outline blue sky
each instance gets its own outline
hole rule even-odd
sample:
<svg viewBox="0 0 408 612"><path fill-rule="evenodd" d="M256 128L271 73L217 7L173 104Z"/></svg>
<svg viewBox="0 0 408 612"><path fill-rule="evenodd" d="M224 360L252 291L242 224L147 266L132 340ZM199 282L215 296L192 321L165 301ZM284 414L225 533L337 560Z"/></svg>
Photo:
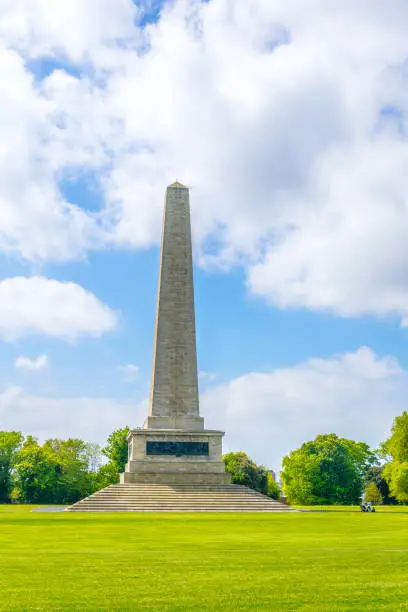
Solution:
<svg viewBox="0 0 408 612"><path fill-rule="evenodd" d="M165 187L177 178L190 186L194 238L196 310L202 411L209 426L226 429L225 449L246 450L255 460L277 468L283 455L314 435L331 431L377 444L386 436L393 418L403 410L408 384L408 298L406 241L408 233L408 150L405 137L408 45L402 24L408 13L404 3L394 0L386 12L380 2L345 3L339 15L337 2L314 0L306 16L299 0L233 2L186 0L140 6L128 0L112 3L108 0L89 0L84 11L79 1L47 7L41 0L26 1L18 14L12 2L0 10L0 34L4 49L0 57L0 126L3 135L0 159L0 428L16 428L40 437L77 435L100 443L115 426L140 425L144 418L150 382L161 220Z"/></svg>

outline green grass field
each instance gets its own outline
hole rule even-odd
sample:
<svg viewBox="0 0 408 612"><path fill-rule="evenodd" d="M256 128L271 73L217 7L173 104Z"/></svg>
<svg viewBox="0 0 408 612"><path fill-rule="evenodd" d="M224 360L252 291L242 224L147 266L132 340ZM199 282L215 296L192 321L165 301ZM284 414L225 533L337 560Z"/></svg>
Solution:
<svg viewBox="0 0 408 612"><path fill-rule="evenodd" d="M102 514L32 513L29 507L0 507L0 610L86 610L231 611L258 610L272 611L293 610L408 610L408 513L396 510L368 515L356 511L282 514L160 514Z"/></svg>

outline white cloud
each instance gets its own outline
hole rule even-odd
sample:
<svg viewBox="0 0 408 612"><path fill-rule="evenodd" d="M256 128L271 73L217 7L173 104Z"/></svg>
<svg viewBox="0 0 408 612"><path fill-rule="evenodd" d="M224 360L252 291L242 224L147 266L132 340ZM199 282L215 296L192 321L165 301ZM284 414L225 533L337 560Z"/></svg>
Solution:
<svg viewBox="0 0 408 612"><path fill-rule="evenodd" d="M204 371L200 371L198 374L198 378L202 381L207 383L208 382L212 382L216 379L217 375L216 373Z"/></svg>
<svg viewBox="0 0 408 612"><path fill-rule="evenodd" d="M15 361L15 367L19 369L33 370L34 371L42 370L48 367L49 360L47 355L43 354L35 358L31 358L23 356L19 356Z"/></svg>
<svg viewBox="0 0 408 612"><path fill-rule="evenodd" d="M103 218L96 214L91 214L66 201L59 189L59 184L66 174L77 176L81 174L80 166L85 172L106 163L110 119L99 88L92 85L86 78L78 81L60 70L43 83L35 81L27 63L46 57L48 63L58 60L90 63L97 55L105 68L115 56L115 45L121 45L132 36L130 47L135 47L137 31L132 21L138 12L130 0L117 0L114 7L109 0L90 0L85 3L75 0L69 3L59 0L49 3L43 0L4 0L0 7L0 130L2 137L0 148L0 250L17 252L27 259L51 259L62 260L83 256L89 248L95 248L106 242ZM66 112L59 98L65 98L66 105L73 107ZM75 83L80 83L81 97L76 96ZM87 117L84 121L79 111L81 105Z"/></svg>
<svg viewBox="0 0 408 612"><path fill-rule="evenodd" d="M79 12L79 2L32 0L8 1L0 9L0 127L2 134L0 156L0 249L20 252L27 259L64 259L81 256L90 248L119 245L143 247L159 241L164 186L177 178L192 186L194 230L202 264L227 267L236 262L247 268L249 290L282 308L297 307L332 311L345 317L363 314L396 315L408 323L408 257L405 246L408 229L408 149L406 142L408 40L404 26L408 18L408 4L403 0L363 0L359 1L311 0L305 12L302 0L249 0L245 2L178 0L168 5L159 23L143 31L134 23L137 12L132 0L89 0ZM90 171L103 190L101 210L91 213L65 201L58 188L61 177L75 178ZM62 69L35 83L29 71L30 63L42 56L71 62L70 75Z"/></svg>
<svg viewBox="0 0 408 612"><path fill-rule="evenodd" d="M122 374L124 382L133 382L138 377L139 371L139 366L132 364L127 364L123 366L119 366L119 370Z"/></svg>
<svg viewBox="0 0 408 612"><path fill-rule="evenodd" d="M402 369L394 358L377 356L369 348L363 347L356 352L339 355L329 359L311 359L292 368L281 368L268 373L249 373L227 383L211 389L202 396L201 407L209 428L219 428L226 431L226 449L244 450L256 461L275 469L279 467L282 457L305 441L313 439L319 434L332 433L358 440L377 446L388 434L394 417L403 411L408 390L408 371Z"/></svg>
<svg viewBox="0 0 408 612"><path fill-rule="evenodd" d="M118 40L135 37L134 21L139 13L135 6L130 0L116 0L114 8L109 0L88 0L85 5L81 0L72 0L68 4L62 0L55 0L51 6L46 0L2 0L0 11L0 33L14 48L31 57L61 55L76 61L94 59L94 55L98 53L103 56L110 47L114 48Z"/></svg>
<svg viewBox="0 0 408 612"><path fill-rule="evenodd" d="M120 402L110 398L100 397L44 397L27 394L21 387L11 387L0 393L0 421L2 430L18 430L35 436L42 440L52 437L64 438L73 437L79 437L87 441L103 443L108 435L115 429L127 425L133 426L140 425L144 417L144 405L136 406L132 403Z"/></svg>
<svg viewBox="0 0 408 612"><path fill-rule="evenodd" d="M342 150L327 156L315 173L315 203L308 201L304 203L305 213L299 217L298 224L275 245L269 249L261 261L250 269L248 284L253 293L264 296L272 303L282 308L303 306L315 310L329 310L346 317L364 314L395 315L401 317L403 326L408 324L408 285L406 271L408 261L402 248L408 236L408 183L405 179L408 160L408 147L403 141L393 142L389 138L373 140L351 150ZM331 193L323 204L324 190L318 188L324 182ZM350 207L345 209L345 202L350 202Z"/></svg>
<svg viewBox="0 0 408 612"><path fill-rule="evenodd" d="M25 67L23 59L14 51L4 48L0 43L0 129L2 136L0 147L0 249L6 252L18 251L25 259L64 259L82 255L90 244L97 239L99 230L90 216L80 209L66 202L58 189L57 168L53 168L56 158L50 148L51 128L50 120L55 112L55 103L43 96Z"/></svg>
<svg viewBox="0 0 408 612"><path fill-rule="evenodd" d="M65 282L60 282L42 277L15 277L0 281L0 337L4 340L13 340L34 333L40 333L74 342L81 335L99 336L105 332L113 330L117 323L117 314L99 301L96 296L73 283Z"/></svg>

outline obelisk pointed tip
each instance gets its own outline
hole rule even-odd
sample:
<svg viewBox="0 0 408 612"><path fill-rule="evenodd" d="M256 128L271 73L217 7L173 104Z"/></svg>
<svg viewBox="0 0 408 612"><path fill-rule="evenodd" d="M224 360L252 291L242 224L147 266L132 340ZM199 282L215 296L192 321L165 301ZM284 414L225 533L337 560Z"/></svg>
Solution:
<svg viewBox="0 0 408 612"><path fill-rule="evenodd" d="M177 180L175 182L170 185L169 185L168 189L188 189L188 188Z"/></svg>

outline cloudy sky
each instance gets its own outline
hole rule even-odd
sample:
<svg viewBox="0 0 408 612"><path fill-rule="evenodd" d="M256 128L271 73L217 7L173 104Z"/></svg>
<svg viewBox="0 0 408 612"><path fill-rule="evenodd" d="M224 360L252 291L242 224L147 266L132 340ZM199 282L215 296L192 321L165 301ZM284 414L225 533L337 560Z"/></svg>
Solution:
<svg viewBox="0 0 408 612"><path fill-rule="evenodd" d="M161 219L165 186L177 179L191 187L195 262L197 325L202 411L210 428L226 428L225 448L246 451L257 461L276 468L285 453L320 433L334 432L377 445L387 434L393 418L405 408L408 388L408 49L406 0L219 0L175 0L170 2L119 0L1 0L0 17L0 429L17 429L39 436L80 436L100 443L114 427L142 424L150 380Z"/></svg>

